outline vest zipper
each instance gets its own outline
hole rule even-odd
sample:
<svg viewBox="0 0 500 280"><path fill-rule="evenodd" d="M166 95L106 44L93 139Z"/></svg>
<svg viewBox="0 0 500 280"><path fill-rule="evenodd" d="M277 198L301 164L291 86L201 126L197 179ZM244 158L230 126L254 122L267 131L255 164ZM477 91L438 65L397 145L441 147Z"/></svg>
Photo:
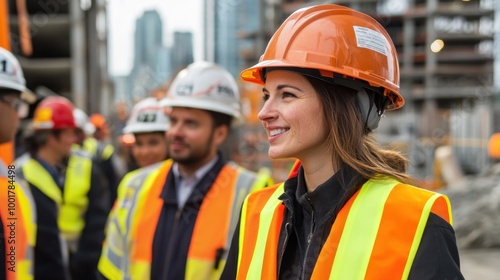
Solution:
<svg viewBox="0 0 500 280"><path fill-rule="evenodd" d="M306 279L305 276L305 270L306 264L308 257L308 253L312 239L315 227L315 223L314 210L313 206L309 197L310 196L306 196L308 202L311 207L312 210L311 215L311 226L310 231L307 237L307 245L304 257L302 269L302 275L301 279Z"/></svg>
<svg viewBox="0 0 500 280"><path fill-rule="evenodd" d="M184 207L180 208L182 209L178 209L175 215L175 219L171 236L170 237L168 243L168 248L165 260L165 264L167 265L167 268L165 269L161 279L168 279L169 272L170 268L170 262L172 258L174 251L172 248L173 243L174 245L176 233L178 226L179 221L183 211Z"/></svg>
<svg viewBox="0 0 500 280"><path fill-rule="evenodd" d="M283 243L282 249L280 255L278 266L278 270L276 276L278 280L280 274L281 266L285 251L286 245L288 241L289 235L289 228L292 224L293 211L292 213L290 210L290 215L289 215L287 223L285 225L285 237Z"/></svg>

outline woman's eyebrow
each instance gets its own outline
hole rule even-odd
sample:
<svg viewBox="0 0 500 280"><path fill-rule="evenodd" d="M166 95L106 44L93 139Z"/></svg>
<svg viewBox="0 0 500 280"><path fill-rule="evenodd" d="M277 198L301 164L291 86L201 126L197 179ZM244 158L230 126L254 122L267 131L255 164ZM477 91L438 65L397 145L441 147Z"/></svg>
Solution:
<svg viewBox="0 0 500 280"><path fill-rule="evenodd" d="M278 91L279 90L280 90L287 87L292 88L301 92L302 92L302 90L294 86L286 84L282 84L284 85L279 85L276 87Z"/></svg>

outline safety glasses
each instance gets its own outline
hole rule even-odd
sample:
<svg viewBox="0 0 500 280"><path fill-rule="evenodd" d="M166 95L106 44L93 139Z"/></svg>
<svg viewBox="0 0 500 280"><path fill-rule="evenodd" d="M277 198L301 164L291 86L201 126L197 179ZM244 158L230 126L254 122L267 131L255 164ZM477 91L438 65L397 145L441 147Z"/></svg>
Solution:
<svg viewBox="0 0 500 280"><path fill-rule="evenodd" d="M0 101L17 111L17 114L19 118L25 118L28 114L29 107L28 104L23 101L18 97L20 96L12 95L1 95L0 97Z"/></svg>

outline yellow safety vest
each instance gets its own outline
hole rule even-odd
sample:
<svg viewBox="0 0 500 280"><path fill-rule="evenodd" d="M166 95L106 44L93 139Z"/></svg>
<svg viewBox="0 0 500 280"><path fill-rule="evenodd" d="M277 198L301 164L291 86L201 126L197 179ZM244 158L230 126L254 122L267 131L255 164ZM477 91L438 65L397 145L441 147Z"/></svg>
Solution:
<svg viewBox="0 0 500 280"><path fill-rule="evenodd" d="M152 247L154 234L163 203L160 195L173 160L167 160L160 163L131 172L121 182L118 192L118 199L108 225L108 235L104 245L98 267L100 272L110 279L151 279L151 267ZM231 163L224 166L203 201L194 228L187 259L186 266L185 279L219 279L220 275L225 264L225 259L221 260L218 270L214 269L215 253L217 248L229 248L233 232L237 223L239 209L248 193L254 190L264 187L269 180L268 173L262 172L260 176ZM220 218L222 213L226 213L225 217Z"/></svg>
<svg viewBox="0 0 500 280"><path fill-rule="evenodd" d="M98 140L94 138L90 137L84 140L82 148L93 157L99 160L106 160L110 158L114 151L114 147L112 145L108 144L100 144ZM104 145L101 148L100 145ZM103 149L99 151L99 148Z"/></svg>
<svg viewBox="0 0 500 280"><path fill-rule="evenodd" d="M22 178L19 170L12 166L6 167L0 159L0 183L2 187L0 194L0 216L2 220L5 242L5 264L0 264L6 266L7 280L30 280L34 278L34 247L36 243L36 212L34 202L30 190L26 186L25 182L21 182Z"/></svg>
<svg viewBox="0 0 500 280"><path fill-rule="evenodd" d="M87 211L89 202L88 195L91 187L92 165L92 160L87 157L78 155L77 153L72 153L69 159L65 179L63 204L61 206L58 221L58 225L64 238L68 243L69 248L71 252L76 252L78 249L78 241L85 226L85 222L84 218Z"/></svg>
<svg viewBox="0 0 500 280"><path fill-rule="evenodd" d="M84 217L89 204L88 195L91 185L91 174L92 162L90 158L73 152L69 159L65 177L64 192L60 189L49 173L38 161L30 158L22 167L23 173L27 181L34 185L48 197L55 202L59 209L58 220L58 226L64 240L67 245L70 252L76 252L78 249L78 242L85 225Z"/></svg>
<svg viewBox="0 0 500 280"><path fill-rule="evenodd" d="M391 179L367 181L355 195L341 209L321 250L315 265L311 279L347 279L351 280L372 279L407 279L418 248L430 213L434 213L451 223L451 211L448 198L443 195L400 183ZM277 269L278 243L283 220L284 207L279 197L284 191L283 183L251 194L245 201L242 211L239 235L239 249L237 273L237 279L277 279Z"/></svg>

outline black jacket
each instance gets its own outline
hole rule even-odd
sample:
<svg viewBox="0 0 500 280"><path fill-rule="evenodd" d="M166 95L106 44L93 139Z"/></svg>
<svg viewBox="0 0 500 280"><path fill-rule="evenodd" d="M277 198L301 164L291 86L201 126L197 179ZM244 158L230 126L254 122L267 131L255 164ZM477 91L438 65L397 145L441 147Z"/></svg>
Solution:
<svg viewBox="0 0 500 280"><path fill-rule="evenodd" d="M104 151L110 144L99 141L97 143L97 149L95 155L91 155L95 165L96 164L101 172L101 173L105 175L104 179L108 182L105 183L109 186L109 205L111 209L117 196L117 190L120 180L118 173L117 168L114 161L116 161L116 152L114 151L110 156L106 157L103 155Z"/></svg>
<svg viewBox="0 0 500 280"><path fill-rule="evenodd" d="M282 252L277 258L279 279L310 279L313 269L322 247L328 236L338 213L342 207L366 180L350 168L346 167L322 184L314 192L307 192L302 168L300 168L298 176L287 180L284 186L285 192L280 197L285 206L285 210L277 252ZM409 275L409 279L464 279L459 268L459 257L453 228L444 220L436 215L431 213L424 231L422 240ZM227 262L221 279L235 279L237 267L239 224L233 238ZM287 230L289 236L285 244L285 222L289 223ZM306 240L310 240L309 247Z"/></svg>
<svg viewBox="0 0 500 280"><path fill-rule="evenodd" d="M151 279L169 279L176 280L185 278L186 262L195 223L203 200L219 174L225 163L219 154L219 158L215 164L196 186L182 209L178 209L177 198L175 184L175 177L171 169L167 177L161 196L164 202L154 236L153 245L151 275Z"/></svg>
<svg viewBox="0 0 500 280"><path fill-rule="evenodd" d="M70 272L63 262L62 250L59 237L60 232L57 221L58 217L58 205L30 182L28 181L36 206L37 224L37 232L34 261L35 261L35 269L34 274L36 280L60 280L71 279L69 275L72 275L72 279L96 279L95 273L104 237L104 231L109 205L109 191L105 180L97 167L93 163L91 173L91 186L88 195L89 204L87 212L85 214L85 225L79 241L79 249L77 253L70 256Z"/></svg>

